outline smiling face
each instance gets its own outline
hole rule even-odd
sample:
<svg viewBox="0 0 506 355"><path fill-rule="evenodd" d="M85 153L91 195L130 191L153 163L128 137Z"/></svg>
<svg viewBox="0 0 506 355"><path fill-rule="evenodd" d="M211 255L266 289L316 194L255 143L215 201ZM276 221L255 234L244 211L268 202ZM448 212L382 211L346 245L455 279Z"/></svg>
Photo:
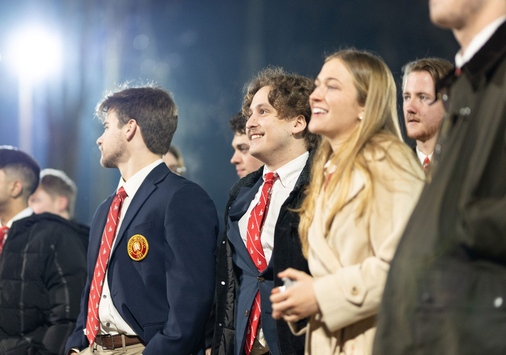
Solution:
<svg viewBox="0 0 506 355"><path fill-rule="evenodd" d="M119 164L123 159L126 148L126 141L123 129L118 127L119 123L118 117L115 111L111 109L107 114L103 123L104 131L102 135L98 138L96 142L101 152L101 158L100 162L103 167L110 168L117 168Z"/></svg>
<svg viewBox="0 0 506 355"><path fill-rule="evenodd" d="M435 102L435 85L431 76L427 71L413 71L407 76L403 90L403 110L408 138L409 137L418 141L425 142L433 138L437 141L437 136L444 114L444 109L440 100Z"/></svg>
<svg viewBox="0 0 506 355"><path fill-rule="evenodd" d="M293 136L303 131L306 126L304 119L292 118L282 118L278 116L278 112L269 102L268 96L271 89L267 85L258 90L252 100L250 107L250 115L246 124L246 128L250 144L250 154L267 165L270 170L274 170L295 158L299 155L299 148L295 150L294 144L301 145Z"/></svg>
<svg viewBox="0 0 506 355"><path fill-rule="evenodd" d="M316 88L310 96L310 103L312 111L312 116L309 125L309 130L314 133L320 134L328 139L333 147L336 147L350 135L358 125L360 121L359 117L363 115L363 108L359 103L357 99L357 92L352 75L340 59L334 58L326 62L323 66L315 82Z"/></svg>
<svg viewBox="0 0 506 355"><path fill-rule="evenodd" d="M262 162L254 157L249 153L250 145L248 137L246 134L235 133L234 137L232 141L232 146L234 153L230 161L236 167L237 175L241 178L254 171L258 170L263 164Z"/></svg>

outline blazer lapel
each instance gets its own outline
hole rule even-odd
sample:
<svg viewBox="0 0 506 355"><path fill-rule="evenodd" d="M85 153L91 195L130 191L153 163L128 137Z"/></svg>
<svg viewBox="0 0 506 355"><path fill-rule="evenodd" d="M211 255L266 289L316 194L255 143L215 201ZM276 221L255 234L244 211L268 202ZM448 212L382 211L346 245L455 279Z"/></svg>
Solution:
<svg viewBox="0 0 506 355"><path fill-rule="evenodd" d="M229 228L227 232L227 236L229 240L234 246L235 252L239 254L250 266L252 270L256 270L256 267L248 254L244 243L240 234L238 223L247 211L259 188L262 184L264 180L259 179L256 184L251 187L242 187L239 192L236 199L230 208L229 217Z"/></svg>
<svg viewBox="0 0 506 355"><path fill-rule="evenodd" d="M126 231L135 217L139 212L145 202L157 188L156 184L163 180L168 175L168 170L163 169L164 165L160 164L152 170L145 179L135 194L121 223L120 229L117 235L111 255L113 254L123 238Z"/></svg>

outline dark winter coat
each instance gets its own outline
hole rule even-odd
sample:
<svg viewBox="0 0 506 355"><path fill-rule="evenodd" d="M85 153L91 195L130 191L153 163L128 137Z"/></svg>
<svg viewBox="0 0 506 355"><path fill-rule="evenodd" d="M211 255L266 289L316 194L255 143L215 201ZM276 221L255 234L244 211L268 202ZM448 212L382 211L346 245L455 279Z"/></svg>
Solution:
<svg viewBox="0 0 506 355"><path fill-rule="evenodd" d="M14 222L10 230L0 258L0 355L49 354L63 354L66 339L73 331L79 311L80 297L86 278L86 256L89 228L48 213L38 215L34 214Z"/></svg>
<svg viewBox="0 0 506 355"><path fill-rule="evenodd" d="M445 355L506 354L506 80L506 22L495 33L462 69L462 75L450 77L450 109L445 120L436 152L432 182L426 186L407 226L391 266L379 315L374 351L376 355L417 354Z"/></svg>

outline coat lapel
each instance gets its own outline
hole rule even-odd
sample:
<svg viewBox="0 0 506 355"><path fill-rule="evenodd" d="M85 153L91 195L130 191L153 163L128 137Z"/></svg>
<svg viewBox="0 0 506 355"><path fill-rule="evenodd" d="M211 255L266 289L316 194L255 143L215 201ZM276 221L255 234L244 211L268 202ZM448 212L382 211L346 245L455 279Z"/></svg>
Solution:
<svg viewBox="0 0 506 355"><path fill-rule="evenodd" d="M236 199L230 208L229 217L229 229L227 234L230 242L233 244L235 250L246 262L250 266L252 270L256 270L256 267L250 257L243 241L241 237L238 224L240 219L242 218L247 211L258 190L264 181L260 178L256 184L251 187L242 187L239 192Z"/></svg>
<svg viewBox="0 0 506 355"><path fill-rule="evenodd" d="M324 231L325 223L327 216L327 212L331 210L331 206L334 202L333 198L324 202L324 192L318 198L315 216L311 227L310 244L316 256L322 260L321 265L326 268L328 272L334 272L342 268L340 261L339 251L331 247L328 242L328 236L325 235ZM355 170L352 175L350 187L346 200L345 206L352 202L360 192L364 189L365 181L363 174L359 171ZM354 218L354 216L350 216L349 218Z"/></svg>

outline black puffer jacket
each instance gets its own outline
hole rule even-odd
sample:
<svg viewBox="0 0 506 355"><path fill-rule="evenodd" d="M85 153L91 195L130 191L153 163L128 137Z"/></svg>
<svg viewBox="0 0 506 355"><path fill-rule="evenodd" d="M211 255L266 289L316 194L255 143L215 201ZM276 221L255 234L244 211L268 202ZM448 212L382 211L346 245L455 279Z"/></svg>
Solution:
<svg viewBox="0 0 506 355"><path fill-rule="evenodd" d="M75 321L79 313L80 295L86 279L86 256L89 228L48 213L22 218L12 224L0 258L0 355L47 354L63 354L66 339L75 327Z"/></svg>

